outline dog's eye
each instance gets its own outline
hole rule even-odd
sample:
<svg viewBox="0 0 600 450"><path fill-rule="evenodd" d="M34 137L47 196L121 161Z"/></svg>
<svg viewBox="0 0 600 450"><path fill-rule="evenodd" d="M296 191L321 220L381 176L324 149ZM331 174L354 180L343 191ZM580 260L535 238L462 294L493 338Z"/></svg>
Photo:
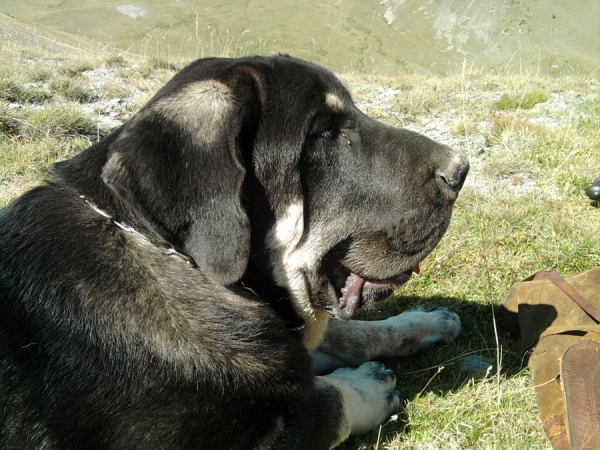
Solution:
<svg viewBox="0 0 600 450"><path fill-rule="evenodd" d="M329 139L331 140L336 139L340 132L336 129L335 128L331 128L321 132L319 136L322 138Z"/></svg>
<svg viewBox="0 0 600 450"><path fill-rule="evenodd" d="M357 123L355 119L351 117L349 117L344 124L344 128L351 130L353 130L357 128L358 127Z"/></svg>

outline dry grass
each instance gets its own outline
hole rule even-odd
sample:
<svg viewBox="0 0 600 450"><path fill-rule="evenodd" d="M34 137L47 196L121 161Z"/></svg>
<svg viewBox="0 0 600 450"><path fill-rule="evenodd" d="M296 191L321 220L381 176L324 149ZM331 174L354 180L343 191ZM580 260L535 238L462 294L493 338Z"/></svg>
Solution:
<svg viewBox="0 0 600 450"><path fill-rule="evenodd" d="M0 207L6 205L9 200L41 180L47 168L55 162L66 158L87 147L108 131L100 121L101 116L110 114L105 111L107 101L114 98L126 100L125 114L133 114L173 75L176 68L155 60L144 60L128 54L80 49L76 52L70 47L63 48L59 41L48 50L46 41L42 48L23 44L9 39L3 39L0 43Z"/></svg>

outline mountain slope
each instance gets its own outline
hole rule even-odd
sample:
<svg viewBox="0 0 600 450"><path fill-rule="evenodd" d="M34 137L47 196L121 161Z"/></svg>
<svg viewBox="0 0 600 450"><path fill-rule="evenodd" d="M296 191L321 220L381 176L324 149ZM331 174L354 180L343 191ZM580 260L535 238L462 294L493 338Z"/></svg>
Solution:
<svg viewBox="0 0 600 450"><path fill-rule="evenodd" d="M338 71L359 71L392 73L405 68L434 73L450 73L462 70L464 64L477 69L523 73L545 73L560 75L576 72L599 71L600 62L600 2L592 0L338 0L334 2L281 0L277 2L262 0L224 0L210 3L198 0L138 0L134 2L106 0L21 0L0 0L0 10L20 19L130 50L136 53L151 54L167 59L182 58L188 59L209 55L264 54L286 52L323 63Z"/></svg>

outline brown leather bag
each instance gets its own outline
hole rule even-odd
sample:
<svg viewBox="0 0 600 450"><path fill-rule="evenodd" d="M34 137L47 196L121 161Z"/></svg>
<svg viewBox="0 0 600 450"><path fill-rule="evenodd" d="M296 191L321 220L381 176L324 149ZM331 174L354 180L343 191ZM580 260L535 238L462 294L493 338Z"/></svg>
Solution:
<svg viewBox="0 0 600 450"><path fill-rule="evenodd" d="M528 365L534 381L539 413L546 433L555 450L578 449L600 449L600 268L562 277L552 270L538 272L512 287L496 315L497 323L510 331L512 336L520 339L513 346L514 351L529 353Z"/></svg>

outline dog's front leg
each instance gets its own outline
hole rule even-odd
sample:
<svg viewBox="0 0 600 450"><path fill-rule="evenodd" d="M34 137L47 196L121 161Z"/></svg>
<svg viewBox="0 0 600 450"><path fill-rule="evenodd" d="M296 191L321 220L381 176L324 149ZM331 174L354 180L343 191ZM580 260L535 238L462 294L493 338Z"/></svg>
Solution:
<svg viewBox="0 0 600 450"><path fill-rule="evenodd" d="M416 308L385 320L375 321L353 321L343 322L330 319L323 341L312 355L315 373L320 374L326 374L339 367L357 367L365 362L385 357L393 357L408 356L420 351L426 351L437 343L447 343L452 341L459 335L461 328L460 320L456 314L445 308L434 308L428 309Z"/></svg>
<svg viewBox="0 0 600 450"><path fill-rule="evenodd" d="M326 376L315 377L315 391L309 408L299 412L286 421L284 432L281 437L280 449L315 450L334 448L351 435L364 433L374 429L399 409L399 397L395 390L396 378L393 372L377 362L368 362L356 369L346 368L339 369Z"/></svg>

